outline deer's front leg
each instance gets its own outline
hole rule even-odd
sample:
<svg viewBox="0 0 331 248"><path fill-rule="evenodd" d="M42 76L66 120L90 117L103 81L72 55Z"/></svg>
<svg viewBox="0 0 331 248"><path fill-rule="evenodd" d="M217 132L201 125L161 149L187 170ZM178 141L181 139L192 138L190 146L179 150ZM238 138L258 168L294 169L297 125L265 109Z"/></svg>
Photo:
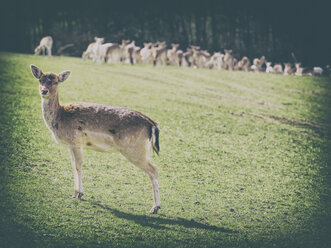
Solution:
<svg viewBox="0 0 331 248"><path fill-rule="evenodd" d="M73 172L74 174L74 193L73 197L81 199L84 193L82 181L82 171L83 155L83 151L81 147L70 146L69 148L71 155Z"/></svg>
<svg viewBox="0 0 331 248"><path fill-rule="evenodd" d="M52 56L51 52L51 48L49 47L47 47L47 52L48 56Z"/></svg>

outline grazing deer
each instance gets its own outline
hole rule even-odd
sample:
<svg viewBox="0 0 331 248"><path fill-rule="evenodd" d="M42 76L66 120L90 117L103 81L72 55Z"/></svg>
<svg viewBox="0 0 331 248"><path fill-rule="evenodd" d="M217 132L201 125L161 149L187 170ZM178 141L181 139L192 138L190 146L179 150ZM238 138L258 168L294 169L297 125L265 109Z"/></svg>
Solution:
<svg viewBox="0 0 331 248"><path fill-rule="evenodd" d="M87 59L92 59L93 57L93 47L94 47L96 43L95 42L91 42L93 43L90 43L85 51L83 52L82 57L84 60L85 61Z"/></svg>
<svg viewBox="0 0 331 248"><path fill-rule="evenodd" d="M313 67L313 75L318 76L322 76L323 75L323 71L325 71L320 67Z"/></svg>
<svg viewBox="0 0 331 248"><path fill-rule="evenodd" d="M281 64L280 63L276 63L273 67L272 69L273 73L279 74L283 74L283 68Z"/></svg>
<svg viewBox="0 0 331 248"><path fill-rule="evenodd" d="M94 37L95 42L90 43L87 48L86 51L83 52L82 57L85 60L91 58L93 62L95 62L102 63L100 62L104 60L106 50L110 43L105 44L104 48L103 46L104 38L102 38Z"/></svg>
<svg viewBox="0 0 331 248"><path fill-rule="evenodd" d="M74 198L81 198L84 193L82 181L82 174L83 152L84 148L102 152L118 151L132 163L147 173L152 183L154 203L150 213L156 214L161 207L158 184L158 173L156 168L150 161L150 157L152 149L158 154L159 152L159 129L156 123L146 116L136 111L123 108L91 103L74 103L63 105L59 103L58 85L66 80L72 71L64 71L57 75L53 73L44 73L36 66L30 65L32 73L39 81L39 89L41 97L43 117L46 125L50 130L55 141L68 147L71 154L72 164L74 175Z"/></svg>
<svg viewBox="0 0 331 248"><path fill-rule="evenodd" d="M42 50L42 54L45 55L45 50L47 50L47 54L48 56L52 56L51 51L53 43L53 40L51 36L47 36L42 38L39 45L35 48L34 53L35 55L39 55Z"/></svg>
<svg viewBox="0 0 331 248"><path fill-rule="evenodd" d="M250 67L250 61L248 57L245 56L237 63L236 68L238 70L249 71Z"/></svg>

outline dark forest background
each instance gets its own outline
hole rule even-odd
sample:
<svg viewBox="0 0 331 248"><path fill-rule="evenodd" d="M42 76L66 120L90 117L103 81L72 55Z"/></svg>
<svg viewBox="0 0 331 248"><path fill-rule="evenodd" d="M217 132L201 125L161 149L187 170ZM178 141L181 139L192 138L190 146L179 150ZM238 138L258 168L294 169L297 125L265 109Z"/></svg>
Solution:
<svg viewBox="0 0 331 248"><path fill-rule="evenodd" d="M105 37L105 42L119 42L123 39L135 40L137 45L142 46L143 42L165 41L169 44L173 42L179 43L184 50L190 45L197 45L211 52L226 49L233 49L234 56L238 58L245 56L252 58L265 55L268 61L279 62L294 62L292 51L298 60L306 65L324 66L331 63L331 37L330 33L331 13L327 0L323 1L233 1L214 1L210 0L200 1L123 1L100 1L96 0L84 1L48 1L32 0L28 1L10 0L1 2L1 37L0 41L1 50L26 53L33 53L34 48L39 44L40 38L49 34L54 38L53 52L56 56L58 49L68 44L75 45L65 50L67 55L80 56L94 36Z"/></svg>

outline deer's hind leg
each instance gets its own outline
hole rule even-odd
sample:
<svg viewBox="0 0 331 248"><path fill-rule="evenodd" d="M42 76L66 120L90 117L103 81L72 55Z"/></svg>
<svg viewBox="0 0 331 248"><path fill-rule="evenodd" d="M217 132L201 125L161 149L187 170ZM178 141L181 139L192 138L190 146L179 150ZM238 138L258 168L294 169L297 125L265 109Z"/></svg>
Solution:
<svg viewBox="0 0 331 248"><path fill-rule="evenodd" d="M157 169L150 161L150 156L151 146L150 141L147 141L147 145L142 145L135 149L130 149L130 152L122 152L123 155L132 163L141 169L148 175L150 179L152 184L153 196L153 205L150 211L149 212L153 214L157 214L158 210L161 208L161 204L159 192L158 177L158 173Z"/></svg>

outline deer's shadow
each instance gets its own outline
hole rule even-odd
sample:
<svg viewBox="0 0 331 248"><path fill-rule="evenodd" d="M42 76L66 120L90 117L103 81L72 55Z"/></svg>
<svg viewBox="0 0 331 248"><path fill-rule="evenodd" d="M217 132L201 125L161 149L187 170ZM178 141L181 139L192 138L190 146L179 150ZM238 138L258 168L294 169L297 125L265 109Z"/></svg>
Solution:
<svg viewBox="0 0 331 248"><path fill-rule="evenodd" d="M129 213L121 211L117 209L114 209L95 201L89 201L93 206L101 208L111 212L115 216L119 218L128 220L133 221L137 224L143 226L150 227L156 229L169 229L168 225L174 225L181 226L187 228L196 228L200 229L226 233L236 233L238 232L228 229L211 225L198 222L192 219L188 220L180 217L174 218L164 217L160 215L142 215Z"/></svg>

